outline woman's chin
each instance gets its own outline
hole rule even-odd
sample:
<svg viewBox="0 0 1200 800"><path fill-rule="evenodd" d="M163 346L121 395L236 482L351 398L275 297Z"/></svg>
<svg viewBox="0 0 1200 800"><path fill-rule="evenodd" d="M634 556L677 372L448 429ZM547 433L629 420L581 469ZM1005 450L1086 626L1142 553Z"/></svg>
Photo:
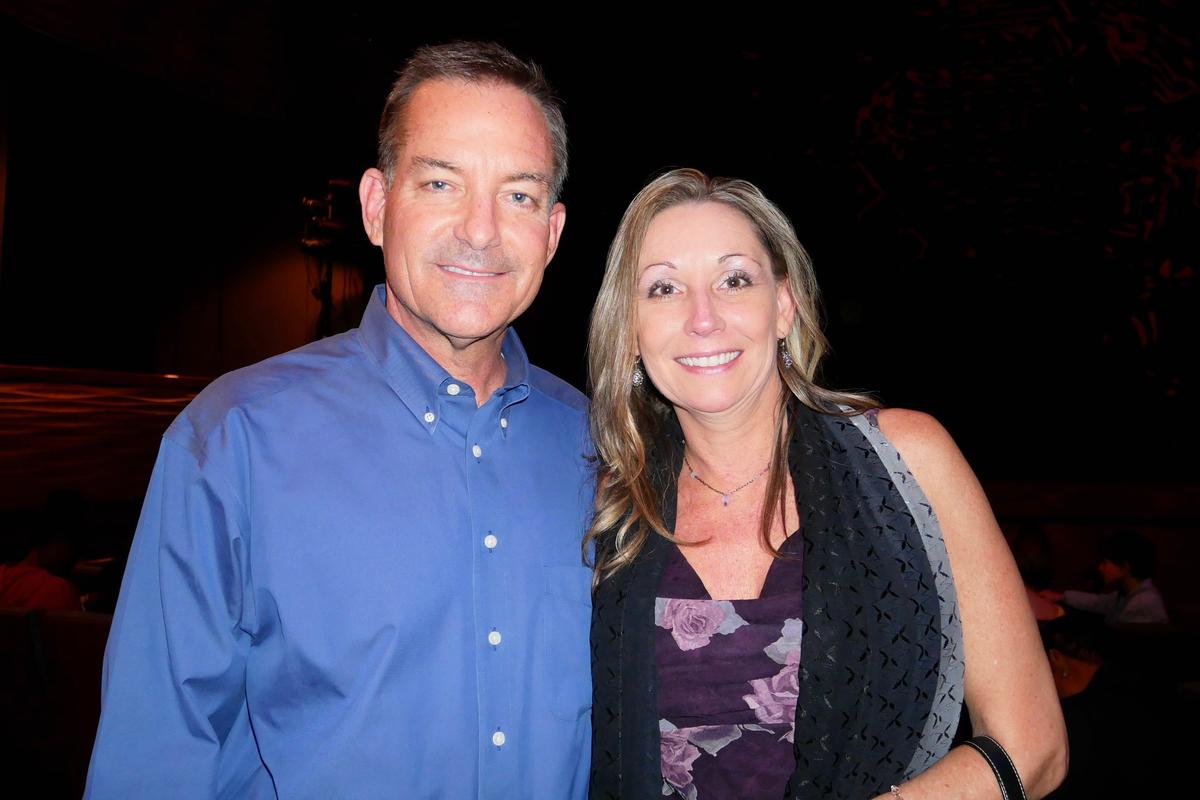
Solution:
<svg viewBox="0 0 1200 800"><path fill-rule="evenodd" d="M745 381L710 381L709 385L691 386L672 386L661 392L675 408L677 413L686 413L718 420L724 416L752 413L765 407L773 407L777 402L780 382L769 375L748 386ZM707 383L700 380L693 383Z"/></svg>
<svg viewBox="0 0 1200 800"><path fill-rule="evenodd" d="M740 411L755 406L750 400L749 395L742 393L730 393L728 394L710 394L699 397L680 398L672 403L677 413L686 413L696 416L701 416L711 419L717 419L736 414Z"/></svg>

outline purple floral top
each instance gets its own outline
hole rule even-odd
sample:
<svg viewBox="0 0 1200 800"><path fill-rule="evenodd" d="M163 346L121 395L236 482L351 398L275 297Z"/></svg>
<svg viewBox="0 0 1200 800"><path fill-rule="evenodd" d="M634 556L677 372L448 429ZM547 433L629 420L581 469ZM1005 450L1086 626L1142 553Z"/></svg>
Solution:
<svg viewBox="0 0 1200 800"><path fill-rule="evenodd" d="M802 623L800 536L791 536L782 551L791 557L772 562L760 598L749 600L712 600L695 572L677 547L671 550L661 579L655 611L663 795L694 800L735 797L749 799L782 797L795 763L792 747L797 699Z"/></svg>

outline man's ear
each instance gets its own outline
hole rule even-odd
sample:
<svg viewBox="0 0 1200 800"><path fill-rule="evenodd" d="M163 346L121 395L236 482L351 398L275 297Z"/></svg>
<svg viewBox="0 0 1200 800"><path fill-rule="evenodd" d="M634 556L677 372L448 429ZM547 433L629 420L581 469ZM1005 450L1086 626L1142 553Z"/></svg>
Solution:
<svg viewBox="0 0 1200 800"><path fill-rule="evenodd" d="M359 184L359 197L361 205L364 228L369 239L375 246L381 246L383 241L383 233L384 213L387 196L387 180L383 173L374 167L365 171Z"/></svg>
<svg viewBox="0 0 1200 800"><path fill-rule="evenodd" d="M550 229L548 242L546 263L549 264L556 252L563 228L565 227L566 211L564 204L560 202L554 205L550 213L549 222Z"/></svg>

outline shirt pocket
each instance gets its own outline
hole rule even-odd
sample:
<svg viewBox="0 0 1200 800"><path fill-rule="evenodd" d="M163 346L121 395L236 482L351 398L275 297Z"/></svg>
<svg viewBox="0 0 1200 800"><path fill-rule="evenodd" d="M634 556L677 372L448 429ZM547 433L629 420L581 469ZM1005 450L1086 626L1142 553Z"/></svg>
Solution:
<svg viewBox="0 0 1200 800"><path fill-rule="evenodd" d="M544 590L542 618L542 637L543 655L549 676L550 692L550 708L553 714L567 720L575 720L590 709L592 699L590 666L591 572L582 565L543 566Z"/></svg>

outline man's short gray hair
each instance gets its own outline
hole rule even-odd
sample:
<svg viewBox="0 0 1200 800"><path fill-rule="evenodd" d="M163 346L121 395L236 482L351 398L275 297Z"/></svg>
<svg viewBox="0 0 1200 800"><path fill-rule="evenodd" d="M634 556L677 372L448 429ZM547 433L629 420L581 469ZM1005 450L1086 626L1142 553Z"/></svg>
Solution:
<svg viewBox="0 0 1200 800"><path fill-rule="evenodd" d="M544 116L552 148L554 162L550 188L552 204L559 198L567 173L567 133L560 102L538 64L522 60L501 45L490 42L456 41L448 44L425 46L418 49L402 68L388 95L379 128L378 165L390 187L398 164L399 152L404 143L406 110L413 95L423 82L439 79L461 80L471 83L494 83L510 85L524 92L538 103Z"/></svg>

